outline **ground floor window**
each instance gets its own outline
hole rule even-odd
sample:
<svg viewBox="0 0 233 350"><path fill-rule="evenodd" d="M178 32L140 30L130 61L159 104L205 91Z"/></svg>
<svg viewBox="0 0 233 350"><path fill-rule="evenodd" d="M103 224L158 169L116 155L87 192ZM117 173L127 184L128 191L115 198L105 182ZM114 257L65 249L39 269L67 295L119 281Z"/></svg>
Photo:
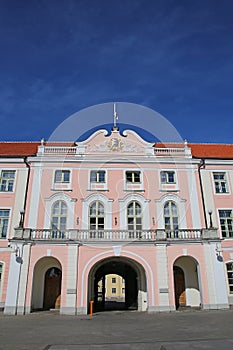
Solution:
<svg viewBox="0 0 233 350"><path fill-rule="evenodd" d="M230 294L233 294L233 262L229 263L227 263L227 272L228 280L229 290Z"/></svg>

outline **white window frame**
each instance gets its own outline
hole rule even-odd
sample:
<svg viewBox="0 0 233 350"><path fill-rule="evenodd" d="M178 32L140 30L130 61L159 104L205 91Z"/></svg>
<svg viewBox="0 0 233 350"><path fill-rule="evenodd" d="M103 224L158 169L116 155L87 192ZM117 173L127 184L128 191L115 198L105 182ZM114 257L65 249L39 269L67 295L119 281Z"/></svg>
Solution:
<svg viewBox="0 0 233 350"><path fill-rule="evenodd" d="M178 213L187 213L186 203L186 199L182 199L175 194L164 194L160 199L156 199L155 201L156 205L156 212L158 223L158 229L164 230L164 214L163 216L164 210L164 204L169 201L173 201L177 206L178 210ZM179 217L179 229L182 230L187 228L187 226L186 215L182 215L180 216Z"/></svg>
<svg viewBox="0 0 233 350"><path fill-rule="evenodd" d="M63 200L58 200L54 202L51 209L51 228L54 232L55 231L63 233L67 230L68 212L68 208L67 203ZM59 213L56 215L54 215L53 211L55 206L58 202L59 204ZM53 226L53 218L54 218L57 217L58 219L57 227L55 229ZM61 219L64 218L65 218L65 228L62 229L61 226ZM64 203L66 207L66 213L64 214L62 214L62 204Z"/></svg>
<svg viewBox="0 0 233 350"><path fill-rule="evenodd" d="M52 187L52 191L60 191L58 190L65 191L72 191L72 171L71 169L67 169L55 168L53 172ZM56 181L56 173L58 172L62 172L62 176L61 181ZM69 183L68 181L64 181L64 174L65 172L69 172Z"/></svg>
<svg viewBox="0 0 233 350"><path fill-rule="evenodd" d="M103 202L102 204L102 201L97 200L90 203L89 208L88 214L89 218L88 223L89 226L89 230L103 231L105 228L105 207ZM96 204L96 214L95 216L90 214L90 209L93 204ZM98 228L99 224L98 220L99 218L103 219L103 228L101 229ZM103 206L103 215L99 215L98 212L99 205ZM96 219L95 224L95 228L91 228L91 218L95 218Z"/></svg>
<svg viewBox="0 0 233 350"><path fill-rule="evenodd" d="M142 172L139 170L126 170L125 173L125 180L127 183L134 184L141 184L142 182ZM127 173L131 174L132 176L132 181L128 180L127 177ZM138 174L136 177L136 173L139 174L139 179L139 181L135 181L137 176L138 176Z"/></svg>
<svg viewBox="0 0 233 350"><path fill-rule="evenodd" d="M130 201L127 206L127 230L129 231L142 231L143 227L143 211L141 203L136 200L132 200L134 201ZM133 214L131 215L128 214L128 208L132 203L133 205ZM129 225L132 225L132 224L129 224L129 218L133 218L133 226L133 230L131 230L129 229ZM140 207L140 215L137 215L136 210L136 205L137 203ZM140 218L140 224L137 224L137 219ZM142 226L138 229L137 230L137 225L138 225Z"/></svg>
<svg viewBox="0 0 233 350"><path fill-rule="evenodd" d="M14 169L7 169L3 168L5 169L1 169L0 180L0 193L5 193L5 192L9 193L13 193L15 188L16 174L16 170ZM3 172L14 172L14 178L5 178L3 176ZM6 184L7 189L6 190L2 190L1 188L2 184L2 181L4 178L6 182L7 182L7 186ZM8 189L10 180L11 181L13 180L12 190L10 192Z"/></svg>
<svg viewBox="0 0 233 350"><path fill-rule="evenodd" d="M11 209L9 208L2 208L1 206L0 211L2 210L3 212L4 210L9 211L8 222L7 224L6 237L1 236L3 235L0 236L0 240L5 239L9 238L8 237L10 222L11 213Z"/></svg>
<svg viewBox="0 0 233 350"><path fill-rule="evenodd" d="M82 229L89 229L89 207L92 202L97 201L101 201L104 206L105 210L105 229L107 230L111 230L112 228L112 205L113 199L108 198L104 195L99 193L95 193L82 200L83 204L82 211Z"/></svg>
<svg viewBox="0 0 233 350"><path fill-rule="evenodd" d="M57 169L56 171L55 169L54 178L54 183L59 184L69 184L71 180L71 171L67 169ZM56 180L56 177L57 173L58 173L61 172L61 180L59 181ZM67 173L69 173L69 181L65 181L64 178L66 176L63 176Z"/></svg>
<svg viewBox="0 0 233 350"><path fill-rule="evenodd" d="M228 285L228 290L230 295L233 295L233 261L228 261L228 263L227 261L225 265L226 267L226 273ZM232 283L229 282L229 276L228 274L229 272L232 273ZM232 269L228 270L228 265L232 264L230 265L232 265ZM232 291L231 289L232 287Z"/></svg>
<svg viewBox="0 0 233 350"><path fill-rule="evenodd" d="M137 167L136 169L126 169L124 172L124 191L127 192L143 192L144 190L143 176L143 172L140 168L140 171ZM132 173L132 181L128 181L127 178L127 173ZM139 173L139 180L141 181L135 181L136 177L135 178L135 173Z"/></svg>
<svg viewBox="0 0 233 350"><path fill-rule="evenodd" d="M233 239L233 210L230 208L224 208L222 209L218 209L218 213L220 228L221 237L224 239ZM225 227L227 228L226 232L226 236L223 236L223 232L221 223L221 219L223 219L226 218L225 221L228 219L230 219L231 220L232 232L231 234L232 236L229 235L229 223L225 223ZM224 212L222 211L229 211L231 214L231 216L226 216L222 217L220 216L220 212Z"/></svg>
<svg viewBox="0 0 233 350"><path fill-rule="evenodd" d="M1 306L2 298L2 293L4 280L4 276L5 264L3 261L0 261L0 264L2 268L2 271L0 277L0 304Z"/></svg>
<svg viewBox="0 0 233 350"><path fill-rule="evenodd" d="M106 183L106 170L91 170L90 173L90 183L97 183L101 184ZM101 181L101 178L100 174L104 174L104 181ZM96 175L95 180L96 181L93 181L92 174L95 174Z"/></svg>
<svg viewBox="0 0 233 350"><path fill-rule="evenodd" d="M161 184L176 184L176 172L173 170L163 170L161 171L160 172L160 178ZM173 180L175 181L169 181L169 174L173 174ZM163 181L163 176L161 175L165 175L165 181Z"/></svg>
<svg viewBox="0 0 233 350"><path fill-rule="evenodd" d="M67 205L67 216L68 214L67 221L67 229L73 229L74 227L74 220L75 206L77 199L74 199L70 197L66 194L62 192L54 194L50 197L45 199L45 204L46 202L45 209L44 228L47 229L51 229L51 218L52 208L54 203L59 200L64 201Z"/></svg>
<svg viewBox="0 0 233 350"><path fill-rule="evenodd" d="M171 200L169 200L164 203L164 210L163 214L164 218L164 228L167 234L170 235L175 238L178 238L179 228L179 210L177 205L178 204ZM169 215L165 215L165 207L168 203L169 207ZM170 227L168 230L166 227L166 218L169 218L170 224L169 222ZM173 215L172 210L172 205L174 205L176 209L177 215ZM177 218L177 228L174 227L174 218ZM170 238L169 236L168 238Z"/></svg>
<svg viewBox="0 0 233 350"><path fill-rule="evenodd" d="M229 183L226 171L213 171L212 176L213 176L213 180L214 190L215 194L219 195L224 194L229 194ZM225 177L222 179L215 179L214 176L216 175L222 175ZM225 193L223 190L222 182L223 183L225 184ZM217 192L217 187L219 187L219 192Z"/></svg>

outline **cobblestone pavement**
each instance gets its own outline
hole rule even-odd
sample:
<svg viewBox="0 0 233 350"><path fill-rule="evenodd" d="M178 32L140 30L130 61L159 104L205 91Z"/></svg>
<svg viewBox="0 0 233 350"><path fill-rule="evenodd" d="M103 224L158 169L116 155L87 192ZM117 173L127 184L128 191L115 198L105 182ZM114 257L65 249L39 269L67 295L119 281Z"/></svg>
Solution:
<svg viewBox="0 0 233 350"><path fill-rule="evenodd" d="M64 316L54 312L40 312L22 316L7 316L0 313L0 350L6 350L92 350L96 350L100 349L105 350L149 350L153 349L164 350L203 349L214 350L212 349L233 350L233 310L223 310L202 311L187 311L167 313L155 313L151 314L138 312L116 311L97 313L92 316Z"/></svg>

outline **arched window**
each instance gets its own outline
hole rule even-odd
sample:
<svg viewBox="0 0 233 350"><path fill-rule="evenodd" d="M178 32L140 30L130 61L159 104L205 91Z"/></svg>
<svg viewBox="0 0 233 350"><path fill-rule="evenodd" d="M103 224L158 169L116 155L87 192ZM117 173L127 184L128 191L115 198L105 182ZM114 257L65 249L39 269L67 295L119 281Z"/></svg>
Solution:
<svg viewBox="0 0 233 350"><path fill-rule="evenodd" d="M57 201L53 204L52 209L51 225L52 231L52 237L55 238L64 238L67 222L67 206L65 202L63 201Z"/></svg>
<svg viewBox="0 0 233 350"><path fill-rule="evenodd" d="M165 203L164 208L164 220L166 233L168 238L178 238L178 211L177 207L175 203L171 201L169 201Z"/></svg>
<svg viewBox="0 0 233 350"><path fill-rule="evenodd" d="M94 201L89 207L89 229L94 231L100 231L104 230L105 221L105 217L104 206L100 201ZM102 237L103 233L99 232L98 235L99 238ZM96 235L96 233L92 231L91 236Z"/></svg>
<svg viewBox="0 0 233 350"><path fill-rule="evenodd" d="M134 201L130 203L127 208L127 216L128 230L132 232L129 233L129 235L132 239L133 232L137 231L136 232L136 234L135 238L141 235L142 225L142 213L141 206L138 202Z"/></svg>

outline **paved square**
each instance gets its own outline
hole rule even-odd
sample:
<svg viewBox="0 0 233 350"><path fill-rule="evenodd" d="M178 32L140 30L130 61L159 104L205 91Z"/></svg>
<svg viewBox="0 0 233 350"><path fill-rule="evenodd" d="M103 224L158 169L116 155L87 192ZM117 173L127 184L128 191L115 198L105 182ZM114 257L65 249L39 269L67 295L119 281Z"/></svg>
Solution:
<svg viewBox="0 0 233 350"><path fill-rule="evenodd" d="M106 312L94 314L92 318L89 316L64 316L54 312L41 312L23 316L5 316L0 313L0 350L75 350L121 350L184 350L188 349L229 350L233 350L233 334L232 330L233 310L220 311L190 311L167 313L156 313L150 314L146 313L118 311L119 312Z"/></svg>

